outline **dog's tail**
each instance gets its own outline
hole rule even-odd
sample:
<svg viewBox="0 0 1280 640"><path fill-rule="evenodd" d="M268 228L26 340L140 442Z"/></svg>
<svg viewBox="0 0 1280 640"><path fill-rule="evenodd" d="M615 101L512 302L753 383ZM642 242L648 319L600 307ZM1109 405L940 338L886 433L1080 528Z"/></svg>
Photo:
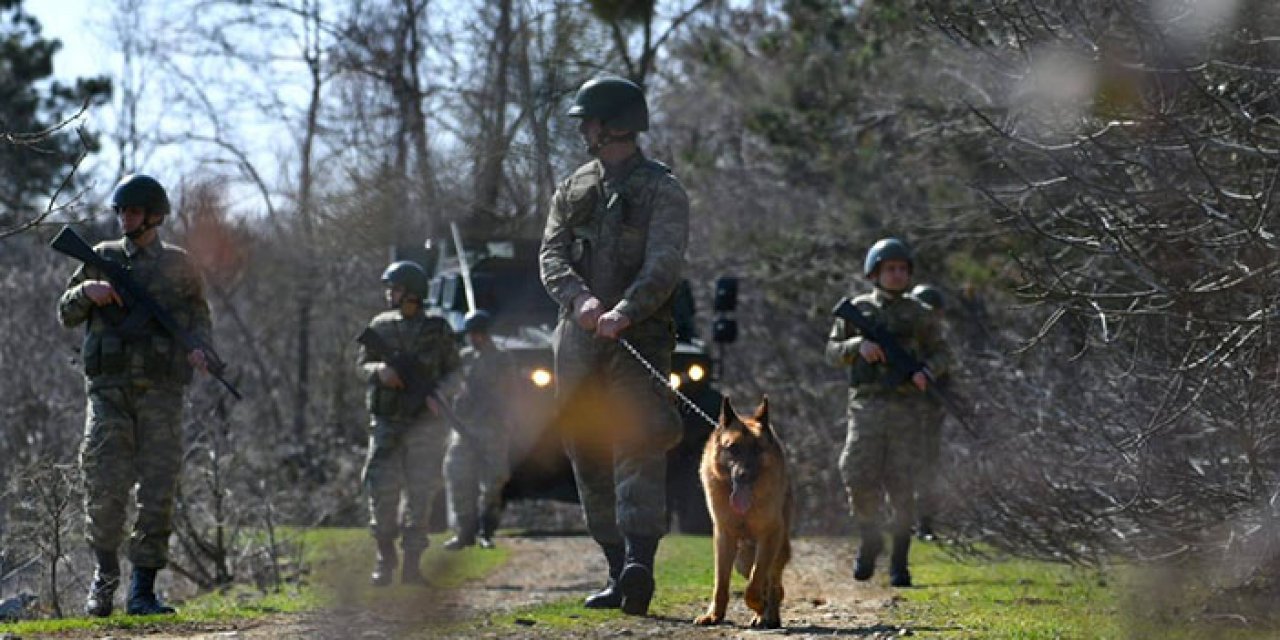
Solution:
<svg viewBox="0 0 1280 640"><path fill-rule="evenodd" d="M747 539L739 542L737 553L735 561L735 566L739 574L745 578L750 578L750 573L756 553L756 544L754 540Z"/></svg>

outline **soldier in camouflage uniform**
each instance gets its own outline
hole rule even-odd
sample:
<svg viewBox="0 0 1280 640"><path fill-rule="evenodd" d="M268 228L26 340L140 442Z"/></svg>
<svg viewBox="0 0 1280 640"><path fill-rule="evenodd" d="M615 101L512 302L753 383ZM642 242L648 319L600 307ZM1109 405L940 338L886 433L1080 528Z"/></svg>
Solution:
<svg viewBox="0 0 1280 640"><path fill-rule="evenodd" d="M491 317L486 311L476 310L465 316L464 329L469 345L462 352L463 373L460 391L455 402L455 411L465 431L454 425L444 463L450 520L457 534L443 546L449 550L457 550L478 543L483 548L492 548L501 509L501 492L510 475L509 448L511 420L506 400L514 390L512 383L515 367L512 357L496 345L489 332Z"/></svg>
<svg viewBox="0 0 1280 640"><path fill-rule="evenodd" d="M917 538L925 541L934 540L933 520L938 504L938 478L941 455L942 427L946 417L946 410L943 404L929 397L921 417L922 431L922 447L918 468L915 475L915 488L917 521L916 532ZM924 284L919 284L912 289L910 296L929 306L939 326L944 326L944 296L937 288ZM944 389L947 384L947 375L936 375L933 383Z"/></svg>
<svg viewBox="0 0 1280 640"><path fill-rule="evenodd" d="M390 310L379 314L367 325L402 356L408 357L415 371L399 371L387 362L387 354L375 353L361 344L357 371L368 384L367 405L371 415L369 449L362 477L369 496L370 527L377 546L377 560L370 579L374 586L390 585L396 560L395 540L400 538L403 555L401 583L425 585L418 563L429 543L427 533L429 508L440 486L443 457L448 430L441 417L441 406L430 396L424 406L411 406L404 392L406 379L412 375L439 385L459 364L452 331L445 320L425 315L422 304L428 290L428 278L421 266L410 261L392 262L381 276ZM402 493L405 507L403 514L399 513Z"/></svg>
<svg viewBox="0 0 1280 640"><path fill-rule="evenodd" d="M175 612L153 593L157 572L167 565L174 501L183 453L183 392L195 369L207 371L207 355L201 350L185 351L179 341L153 320L138 328L113 321L123 302L119 294L98 270L82 265L71 277L58 303L58 318L66 328L87 324L82 354L88 397L85 434L80 451L80 465L84 478L87 539L96 559L96 571L86 603L86 613L101 617L110 616L120 576L117 553L123 537L130 490L136 487L137 515L126 551L133 568L126 611L133 616ZM140 285L183 326L205 344L210 344L211 319L198 270L184 250L159 239L158 227L172 208L163 186L151 176L136 174L125 177L113 191L110 203L122 225L125 238L100 243L93 249L101 256L126 266Z"/></svg>
<svg viewBox="0 0 1280 640"><path fill-rule="evenodd" d="M914 513L913 475L924 449L921 416L929 409L925 393L929 381L925 371L915 372L909 381L891 389L880 382L889 371L882 346L864 337L842 319L835 320L825 351L831 364L850 368L847 439L838 463L861 539L853 573L856 580L868 580L874 572L875 561L882 548L881 511L886 493L893 516L889 524L893 542L890 561L890 581L893 586L911 586L908 557ZM945 372L946 358L935 317L926 306L907 294L913 266L912 256L906 245L893 237L876 242L865 257L864 276L875 284L872 293L854 297L853 304L864 314L887 327L901 345L924 363L929 374L938 375Z"/></svg>
<svg viewBox="0 0 1280 640"><path fill-rule="evenodd" d="M681 421L669 396L616 340L624 337L666 377L675 345L672 294L680 280L687 237L689 204L685 191L666 166L646 158L636 144L637 133L648 129L648 108L641 88L617 76L588 80L578 92L568 115L582 119L579 128L594 158L561 183L553 197L540 252L542 282L562 309L554 340L557 395L564 409L562 421L589 532L602 548L610 570L607 588L586 599L586 607L620 608L629 615L645 615L654 590L653 563L660 538L666 531L665 477L667 451L677 445L682 435Z"/></svg>

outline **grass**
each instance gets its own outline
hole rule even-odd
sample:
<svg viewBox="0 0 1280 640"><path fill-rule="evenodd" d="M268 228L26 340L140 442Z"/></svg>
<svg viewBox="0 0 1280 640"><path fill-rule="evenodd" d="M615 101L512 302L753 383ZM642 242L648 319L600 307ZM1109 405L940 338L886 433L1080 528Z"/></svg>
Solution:
<svg viewBox="0 0 1280 640"><path fill-rule="evenodd" d="M1277 637L1277 629L1249 629L1213 622L1188 622L1185 615L1176 615L1176 611L1193 611L1204 602L1205 593L1180 592L1184 603L1172 603L1152 589L1151 577L1134 567L1117 567L1105 572L1043 562L998 558L987 560L955 560L933 544L916 544L912 550L912 575L917 588L898 590L902 599L890 612L891 622L911 628L918 636L947 639L974 638L1014 638L1027 640L1057 638L1106 639L1152 638L1169 639L1220 638L1257 639Z"/></svg>
<svg viewBox="0 0 1280 640"><path fill-rule="evenodd" d="M325 608L341 596L345 601L368 605L374 603L414 607L424 593L420 588L395 586L374 591L367 578L374 553L373 543L366 529L329 529L294 530L286 535L301 546L303 563L308 570L304 580L282 586L280 590L264 592L242 584L225 591L204 594L178 604L179 613L171 616L127 616L120 610L108 618L74 618L35 620L0 625L0 633L10 633L18 636L54 634L87 630L134 630L217 627L235 622L277 614L296 614ZM433 587L448 588L485 576L506 562L508 552L501 548L482 551L474 548L447 554L436 545L429 549L423 560L423 567ZM67 610L76 611L80 605L79 594L65 594Z"/></svg>

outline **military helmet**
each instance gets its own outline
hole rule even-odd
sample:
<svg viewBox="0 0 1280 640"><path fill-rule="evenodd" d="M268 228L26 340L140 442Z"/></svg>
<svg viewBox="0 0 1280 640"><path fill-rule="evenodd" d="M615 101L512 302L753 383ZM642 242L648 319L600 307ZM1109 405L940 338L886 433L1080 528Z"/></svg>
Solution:
<svg viewBox="0 0 1280 640"><path fill-rule="evenodd" d="M397 285L402 285L408 292L416 294L422 298L426 299L429 288L429 279L425 270L417 262L404 260L391 263L384 271L380 279L386 286Z"/></svg>
<svg viewBox="0 0 1280 640"><path fill-rule="evenodd" d="M610 129L636 132L647 131L649 127L649 114L643 90L632 81L616 76L601 76L586 81L577 92L573 104L567 112L570 117L581 118L598 117L604 126Z"/></svg>
<svg viewBox="0 0 1280 640"><path fill-rule="evenodd" d="M913 288L910 295L936 310L943 310L945 303L945 298L940 290L932 286L924 284L919 284Z"/></svg>
<svg viewBox="0 0 1280 640"><path fill-rule="evenodd" d="M473 332L487 332L492 324L492 316L486 311L479 309L468 312L465 316L463 326L463 331L468 333Z"/></svg>
<svg viewBox="0 0 1280 640"><path fill-rule="evenodd" d="M880 263L886 260L905 260L908 264L910 269L914 267L911 249L902 241L891 237L878 240L867 252L864 263L864 276L869 279L873 277Z"/></svg>
<svg viewBox="0 0 1280 640"><path fill-rule="evenodd" d="M141 207L149 214L168 215L171 211L171 205L165 189L157 179L145 174L131 174L125 176L114 189L111 195L109 203L112 208L117 211L134 206Z"/></svg>

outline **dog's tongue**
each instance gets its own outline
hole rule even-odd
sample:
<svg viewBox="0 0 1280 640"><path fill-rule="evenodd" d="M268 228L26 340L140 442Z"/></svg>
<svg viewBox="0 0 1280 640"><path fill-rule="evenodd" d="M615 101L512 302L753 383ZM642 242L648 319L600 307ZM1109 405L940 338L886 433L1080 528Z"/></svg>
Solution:
<svg viewBox="0 0 1280 640"><path fill-rule="evenodd" d="M747 512L751 505L751 490L749 485L741 485L734 483L732 487L730 498L730 504L733 510L739 515L743 515Z"/></svg>

